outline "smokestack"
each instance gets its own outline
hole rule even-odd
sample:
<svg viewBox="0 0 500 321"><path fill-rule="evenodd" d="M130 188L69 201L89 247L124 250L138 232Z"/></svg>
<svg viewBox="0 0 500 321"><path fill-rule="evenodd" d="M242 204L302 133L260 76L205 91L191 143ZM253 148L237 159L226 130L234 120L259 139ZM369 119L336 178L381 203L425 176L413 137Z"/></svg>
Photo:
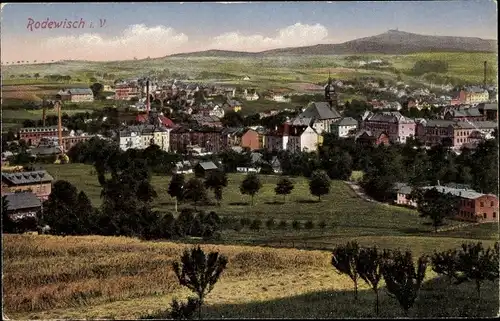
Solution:
<svg viewBox="0 0 500 321"><path fill-rule="evenodd" d="M149 117L150 105L149 88L149 80L147 80L146 85L147 88L146 89L147 98L146 109L147 114Z"/></svg>
<svg viewBox="0 0 500 321"><path fill-rule="evenodd" d="M43 127L45 127L46 115L46 109L45 100L42 107L43 111L42 115L43 123Z"/></svg>
<svg viewBox="0 0 500 321"><path fill-rule="evenodd" d="M486 84L487 68L487 61L484 61L484 74L483 85L483 89L486 89Z"/></svg>

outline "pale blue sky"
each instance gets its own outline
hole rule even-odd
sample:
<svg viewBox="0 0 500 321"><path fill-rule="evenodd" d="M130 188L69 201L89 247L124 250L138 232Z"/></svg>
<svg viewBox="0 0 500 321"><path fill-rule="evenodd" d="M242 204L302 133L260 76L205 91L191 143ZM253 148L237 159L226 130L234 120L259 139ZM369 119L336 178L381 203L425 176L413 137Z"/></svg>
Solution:
<svg viewBox="0 0 500 321"><path fill-rule="evenodd" d="M490 0L467 0L463 1L375 2L362 1L352 2L307 2L241 3L224 4L220 3L147 3L9 4L2 8L2 61L24 56L19 59L33 59L33 52L54 59L81 59L85 56L92 60L127 59L145 52L142 56L161 56L173 53L197 50L219 49L255 51L291 46L312 45L319 43L338 43L361 37L374 35L396 28L405 31L424 34L470 36L497 40L497 4ZM36 29L31 31L27 27L29 18L40 22L47 19L57 21L84 19L87 25L81 29ZM107 19L104 27L98 28L99 19ZM144 25L134 27L124 35L125 30L134 25ZM90 22L94 23L94 29L89 29ZM130 49L130 53L123 52L125 48ZM148 48L142 51L134 47ZM85 50L75 50L84 46Z"/></svg>

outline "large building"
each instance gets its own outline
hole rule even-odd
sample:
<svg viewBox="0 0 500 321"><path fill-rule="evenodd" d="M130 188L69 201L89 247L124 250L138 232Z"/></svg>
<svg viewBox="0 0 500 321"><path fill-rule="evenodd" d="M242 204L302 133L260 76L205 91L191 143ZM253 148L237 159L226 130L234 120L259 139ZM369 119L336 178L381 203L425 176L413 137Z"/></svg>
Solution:
<svg viewBox="0 0 500 321"><path fill-rule="evenodd" d="M484 103L489 101L489 95L488 91L482 88L475 86L471 86L473 87L468 87L463 89L459 92L458 99L461 103L466 104L473 104Z"/></svg>
<svg viewBox="0 0 500 321"><path fill-rule="evenodd" d="M480 193L476 191L468 189L448 187L446 186L427 186L423 189L429 189L436 188L441 193L451 194L456 197L459 208L458 212L455 218L461 220L475 222L494 222L498 221L498 199L496 195ZM396 184L395 191L397 196L396 200L396 204L415 207L418 205L415 201L409 199L409 196L412 190L407 184Z"/></svg>
<svg viewBox="0 0 500 321"><path fill-rule="evenodd" d="M134 149L144 149L154 144L160 147L161 150L166 151L170 151L170 135L171 129L163 126L156 126L147 124L147 125L129 126L119 132L118 138L118 142L121 150Z"/></svg>
<svg viewBox="0 0 500 321"><path fill-rule="evenodd" d="M415 129L416 125L414 120L403 116L398 112L384 112L380 113L368 113L363 121L362 126L363 129L372 132L375 136L379 136L382 133L386 133L389 137L391 143L400 143L404 144L408 138L415 136Z"/></svg>
<svg viewBox="0 0 500 321"><path fill-rule="evenodd" d="M79 102L93 102L94 100L94 96L92 90L89 88L74 88L72 89L68 89L59 91L57 95L57 98L61 99L62 101Z"/></svg>
<svg viewBox="0 0 500 321"><path fill-rule="evenodd" d="M139 89L139 87L134 85L123 84L121 85L117 85L115 89L115 100L130 100L133 98L139 98L140 94Z"/></svg>
<svg viewBox="0 0 500 321"><path fill-rule="evenodd" d="M2 194L7 193L25 192L30 191L36 195L41 201L47 200L51 192L51 189L53 178L50 174L45 171L25 171L21 172L12 172L10 173L2 172L2 181L1 186Z"/></svg>
<svg viewBox="0 0 500 321"><path fill-rule="evenodd" d="M433 146L441 144L446 144L455 149L459 149L465 144L474 144L484 139L490 138L494 130L499 127L497 123L490 121L480 121L476 122L445 120L430 120L426 121L421 121L417 124L415 138L425 145L428 146Z"/></svg>
<svg viewBox="0 0 500 321"><path fill-rule="evenodd" d="M29 146L37 146L43 138L58 137L58 126L49 126L47 127L31 127L21 128L18 134L20 140L24 140ZM62 133L65 137L69 132L66 127L62 127Z"/></svg>
<svg viewBox="0 0 500 321"><path fill-rule="evenodd" d="M36 196L36 195L30 192L23 192L19 193L2 193L2 196L6 196L7 202L7 213L12 220L18 220L27 217L36 217L36 215L42 208L42 202Z"/></svg>
<svg viewBox="0 0 500 321"><path fill-rule="evenodd" d="M344 138L356 132L358 127L358 121L351 117L345 117L331 124L330 128L330 132L337 137Z"/></svg>
<svg viewBox="0 0 500 321"><path fill-rule="evenodd" d="M325 132L329 132L332 124L342 118L339 112L334 107L330 106L328 102L311 102L304 111L291 121L291 124L295 126L310 126L320 134Z"/></svg>

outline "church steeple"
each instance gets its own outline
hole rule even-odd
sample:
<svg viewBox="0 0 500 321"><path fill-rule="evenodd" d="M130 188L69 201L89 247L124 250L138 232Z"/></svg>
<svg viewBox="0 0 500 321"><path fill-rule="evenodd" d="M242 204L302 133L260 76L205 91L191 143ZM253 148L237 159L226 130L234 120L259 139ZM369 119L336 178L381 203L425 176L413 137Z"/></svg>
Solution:
<svg viewBox="0 0 500 321"><path fill-rule="evenodd" d="M335 88L334 84L333 86L333 81L331 77L330 70L329 72L329 76L327 85L325 87L325 101L329 103L330 107L332 108L337 106L337 94Z"/></svg>

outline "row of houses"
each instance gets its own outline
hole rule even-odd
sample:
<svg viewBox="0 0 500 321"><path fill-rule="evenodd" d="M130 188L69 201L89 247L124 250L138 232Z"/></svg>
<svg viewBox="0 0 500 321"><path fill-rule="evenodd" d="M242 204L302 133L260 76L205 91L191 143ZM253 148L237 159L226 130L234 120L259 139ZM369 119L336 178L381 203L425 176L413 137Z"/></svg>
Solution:
<svg viewBox="0 0 500 321"><path fill-rule="evenodd" d="M53 147L54 144L59 144L58 139L58 126L47 126L45 127L27 127L19 129L18 134L19 139L25 141L30 146L36 147L40 150L46 147ZM63 126L61 131L62 133L62 148L67 151L77 144L88 140L95 136L79 131L70 130Z"/></svg>

